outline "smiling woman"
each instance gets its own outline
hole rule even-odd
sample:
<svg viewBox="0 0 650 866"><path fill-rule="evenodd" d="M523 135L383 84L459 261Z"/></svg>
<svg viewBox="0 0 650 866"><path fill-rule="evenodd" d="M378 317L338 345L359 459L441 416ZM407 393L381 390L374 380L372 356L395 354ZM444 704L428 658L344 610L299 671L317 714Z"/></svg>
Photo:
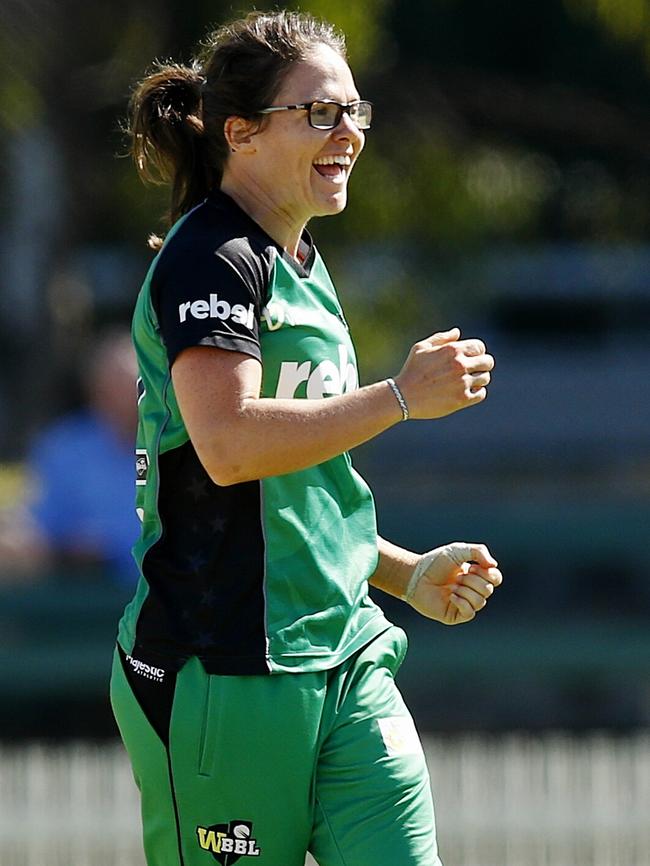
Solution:
<svg viewBox="0 0 650 866"><path fill-rule="evenodd" d="M131 103L132 146L137 168L145 179L161 178L171 185L170 227L138 296L132 327L139 367L137 508L143 528L133 551L141 573L138 589L120 624L111 688L114 711L141 790L145 848L150 866L202 866L210 855L226 866L243 857L256 857L261 866L302 866L308 849L322 866L439 866L429 781L418 735L393 679L407 649L404 633L390 624L368 594L369 582L446 625L471 620L502 579L485 546L458 542L418 555L378 538L372 494L352 465L347 451L408 417L437 418L484 400L493 362L481 340L461 340L458 328L417 342L398 377L359 388L355 352L336 291L306 227L311 218L339 213L347 202L347 184L372 119L372 106L361 98L346 60L343 37L329 25L299 13L254 13L217 31L194 66L162 65L138 85Z"/></svg>
<svg viewBox="0 0 650 866"><path fill-rule="evenodd" d="M368 127L368 112L360 110L361 102L350 70L340 50L324 43L315 43L285 74L273 104L260 110L255 118L230 117L225 121L224 134L232 154L225 164L221 187L281 245L295 256L306 224L312 217L336 214L345 207L347 200L347 180L366 141L361 126ZM260 125L259 115L266 117Z"/></svg>

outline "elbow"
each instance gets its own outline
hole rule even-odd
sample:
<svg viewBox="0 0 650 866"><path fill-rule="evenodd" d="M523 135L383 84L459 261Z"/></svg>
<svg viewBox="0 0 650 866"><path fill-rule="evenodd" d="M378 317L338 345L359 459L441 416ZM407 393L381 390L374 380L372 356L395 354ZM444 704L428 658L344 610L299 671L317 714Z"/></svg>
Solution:
<svg viewBox="0 0 650 866"><path fill-rule="evenodd" d="M231 477L219 470L215 471L211 467L209 470L206 466L206 470L213 484L220 487L226 487L231 486L236 483Z"/></svg>
<svg viewBox="0 0 650 866"><path fill-rule="evenodd" d="M233 424L222 427L212 428L190 437L197 456L209 477L214 484L221 487L228 487L259 478L259 459L254 444L249 442L245 432Z"/></svg>
<svg viewBox="0 0 650 866"><path fill-rule="evenodd" d="M229 487L243 482L250 479L244 477L236 473L225 471L220 468L216 471L212 469L208 471L209 477L215 485L222 487Z"/></svg>
<svg viewBox="0 0 650 866"><path fill-rule="evenodd" d="M210 455L208 459L200 459L212 482L216 485L222 487L232 486L246 481L253 480L255 476L251 473L245 471L245 467L242 463L241 459L227 453L222 452Z"/></svg>

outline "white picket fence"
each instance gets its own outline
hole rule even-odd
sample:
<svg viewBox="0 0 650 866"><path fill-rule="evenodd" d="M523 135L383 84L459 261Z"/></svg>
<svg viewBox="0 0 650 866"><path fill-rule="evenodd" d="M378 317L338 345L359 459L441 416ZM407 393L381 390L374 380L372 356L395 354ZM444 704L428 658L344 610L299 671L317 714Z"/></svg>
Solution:
<svg viewBox="0 0 650 866"><path fill-rule="evenodd" d="M598 735L580 739L566 736L427 738L425 742L436 802L440 846L445 866L650 866L650 733L617 739ZM0 866L145 866L141 850L137 794L126 759L120 745L98 746L81 744L63 747L0 747Z"/></svg>

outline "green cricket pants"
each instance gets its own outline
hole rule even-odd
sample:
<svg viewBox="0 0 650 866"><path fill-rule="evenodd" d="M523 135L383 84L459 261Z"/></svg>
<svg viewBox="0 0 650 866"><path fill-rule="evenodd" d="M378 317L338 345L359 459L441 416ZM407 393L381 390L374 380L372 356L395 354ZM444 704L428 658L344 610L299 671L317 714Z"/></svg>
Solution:
<svg viewBox="0 0 650 866"><path fill-rule="evenodd" d="M393 626L336 668L317 672L253 676L207 675L198 659L192 657L177 674L156 672L117 649L110 690L113 709L141 794L144 845L148 866L208 866L216 861L224 866L302 866L308 849L322 866L439 866L429 779L419 737L393 678L406 653L406 635Z"/></svg>

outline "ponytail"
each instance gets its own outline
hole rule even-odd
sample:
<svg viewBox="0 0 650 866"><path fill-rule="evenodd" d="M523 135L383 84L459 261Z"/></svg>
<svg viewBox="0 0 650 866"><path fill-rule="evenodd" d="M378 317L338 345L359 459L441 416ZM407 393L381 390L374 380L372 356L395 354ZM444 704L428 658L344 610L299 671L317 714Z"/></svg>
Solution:
<svg viewBox="0 0 650 866"><path fill-rule="evenodd" d="M140 82L131 97L129 108L131 151L139 174L143 181L159 185L171 184L171 204L165 220L167 229L181 216L203 200L217 179L210 165L204 126L201 117L201 99L204 80L196 66L188 67L175 64L157 64L153 72ZM158 235L150 235L149 246L158 250L163 242Z"/></svg>

